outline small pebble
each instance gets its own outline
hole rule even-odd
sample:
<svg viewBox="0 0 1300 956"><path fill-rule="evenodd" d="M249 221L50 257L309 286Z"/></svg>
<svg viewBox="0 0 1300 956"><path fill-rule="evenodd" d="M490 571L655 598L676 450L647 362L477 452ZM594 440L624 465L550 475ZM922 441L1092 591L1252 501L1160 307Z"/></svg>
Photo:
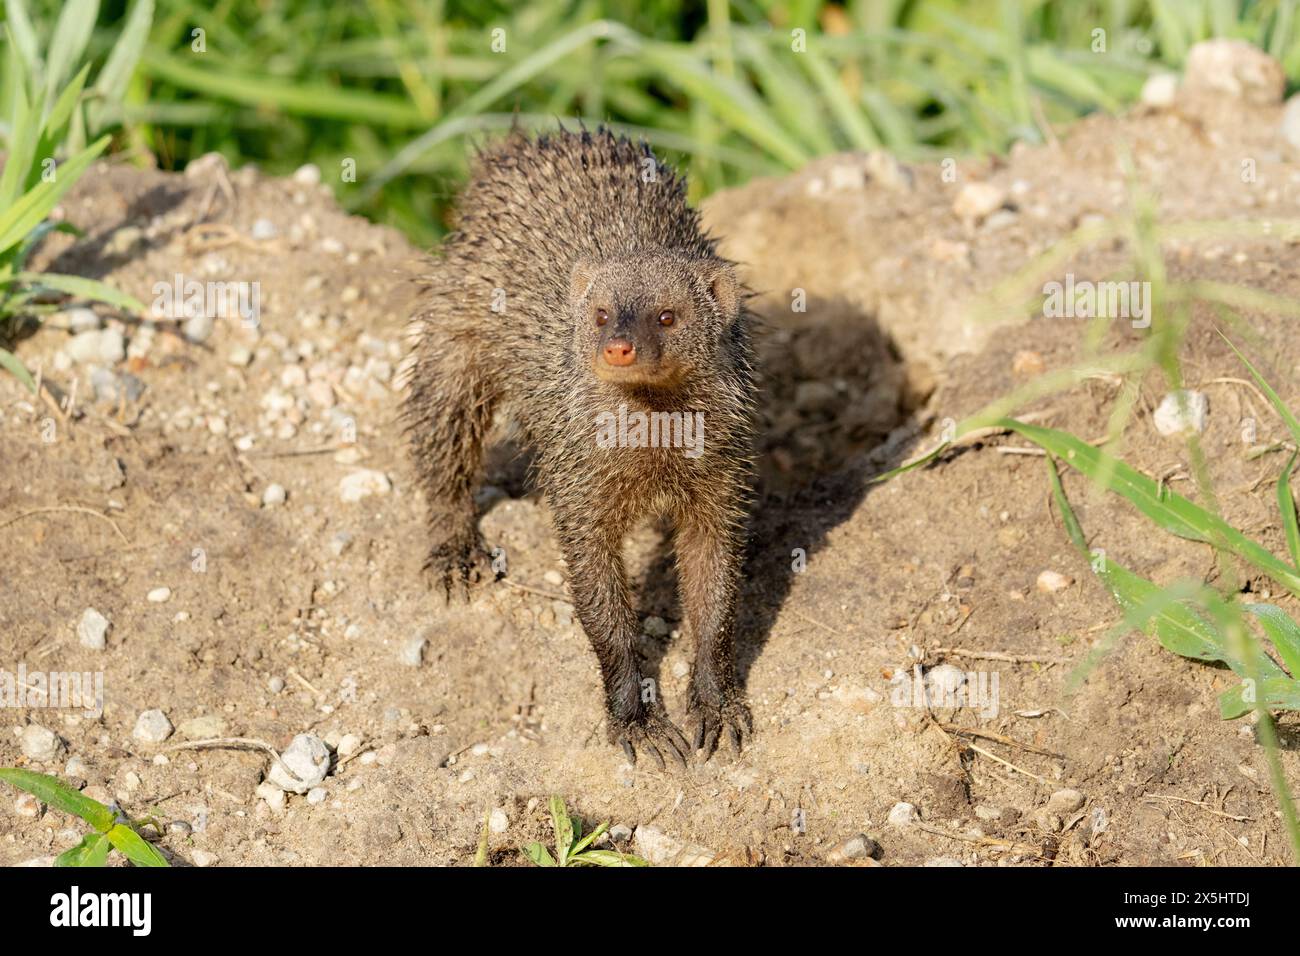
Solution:
<svg viewBox="0 0 1300 956"><path fill-rule="evenodd" d="M227 722L218 715L205 715L187 720L182 722L177 729L178 733L187 740L195 740L215 738L225 736L227 731Z"/></svg>
<svg viewBox="0 0 1300 956"><path fill-rule="evenodd" d="M310 790L307 795L307 803L314 805L318 805L325 802L328 796L326 789L322 787L315 787Z"/></svg>
<svg viewBox="0 0 1300 956"><path fill-rule="evenodd" d="M77 626L77 632L80 645L84 648L92 650L104 650L106 646L106 637L110 624L107 618L93 608L86 608Z"/></svg>
<svg viewBox="0 0 1300 956"><path fill-rule="evenodd" d="M654 637L664 637L668 635L669 629L667 623L662 617L655 616L651 616L646 618L643 624L643 631L648 635Z"/></svg>
<svg viewBox="0 0 1300 956"><path fill-rule="evenodd" d="M20 747L23 755L34 761L45 763L53 760L57 757L61 744L58 736L53 731L36 724L29 724L22 729L20 736Z"/></svg>
<svg viewBox="0 0 1300 956"><path fill-rule="evenodd" d="M287 495L285 488L281 485L277 483L272 483L267 486L264 491L262 497L262 502L263 506L270 507L281 505L285 503Z"/></svg>
<svg viewBox="0 0 1300 956"><path fill-rule="evenodd" d="M252 238L259 241L272 239L276 236L278 231L274 223L270 220L266 218L259 218L252 224L251 234Z"/></svg>
<svg viewBox="0 0 1300 956"><path fill-rule="evenodd" d="M889 812L887 819L888 824L895 827L908 827L918 818L914 805L906 802L899 802L894 805Z"/></svg>
<svg viewBox="0 0 1300 956"><path fill-rule="evenodd" d="M400 652L400 662L407 666L416 667L421 665L428 642L425 637L415 637L407 640L403 645Z"/></svg>
<svg viewBox="0 0 1300 956"><path fill-rule="evenodd" d="M869 858L878 860L883 854L883 849L877 841L864 834L857 834L831 850L826 855L827 861L833 863L841 863L849 860Z"/></svg>
<svg viewBox="0 0 1300 956"><path fill-rule="evenodd" d="M354 503L372 495L384 495L390 493L392 486L390 480L383 472L370 469L360 469L344 477L339 483L339 494L344 503Z"/></svg>
<svg viewBox="0 0 1300 956"><path fill-rule="evenodd" d="M1155 107L1167 107L1172 105L1176 99L1179 83L1178 77L1171 73L1158 73L1147 78L1142 87L1140 97L1144 104Z"/></svg>
<svg viewBox="0 0 1300 956"><path fill-rule="evenodd" d="M172 591L169 587L164 586L152 589L147 594L147 600L152 603L164 603L170 599Z"/></svg>
<svg viewBox="0 0 1300 956"><path fill-rule="evenodd" d="M1162 435L1168 437L1184 434L1188 432L1201 433L1205 430L1208 411L1208 400L1204 393L1186 390L1180 390L1165 395L1153 416L1153 423L1157 431Z"/></svg>
<svg viewBox="0 0 1300 956"><path fill-rule="evenodd" d="M139 716L132 733L133 740L148 745L156 745L161 743L173 734L173 726L170 721L162 711L157 709L143 711Z"/></svg>
<svg viewBox="0 0 1300 956"><path fill-rule="evenodd" d="M1300 149L1300 93L1289 98L1283 111L1280 131L1283 138L1293 147Z"/></svg>
<svg viewBox="0 0 1300 956"><path fill-rule="evenodd" d="M1007 194L1001 187L985 182L973 182L967 184L962 188L953 204L953 210L957 217L969 225L977 224L1004 206L1007 201Z"/></svg>
<svg viewBox="0 0 1300 956"><path fill-rule="evenodd" d="M212 335L215 324L214 318L210 315L203 313L187 318L183 326L183 335L189 341L196 344L206 342Z"/></svg>
<svg viewBox="0 0 1300 956"><path fill-rule="evenodd" d="M1036 586L1039 591L1045 593L1055 593L1070 587L1073 583L1073 578L1049 569L1041 572L1036 579Z"/></svg>
<svg viewBox="0 0 1300 956"><path fill-rule="evenodd" d="M255 795L260 798L273 810L283 810L286 804L286 796L285 791L273 784L264 781L255 788Z"/></svg>
<svg viewBox="0 0 1300 956"><path fill-rule="evenodd" d="M311 734L298 734L281 756L281 761L273 761L266 779L284 790L304 794L321 783L327 775L330 763L329 750L321 739Z"/></svg>

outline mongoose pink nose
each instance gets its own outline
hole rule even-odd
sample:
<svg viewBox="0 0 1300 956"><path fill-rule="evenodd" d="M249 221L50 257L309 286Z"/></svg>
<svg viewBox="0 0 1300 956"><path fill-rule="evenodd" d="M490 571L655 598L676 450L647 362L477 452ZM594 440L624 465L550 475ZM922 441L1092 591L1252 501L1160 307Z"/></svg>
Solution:
<svg viewBox="0 0 1300 956"><path fill-rule="evenodd" d="M623 367L633 364L636 356L635 346L628 340L619 338L610 340L604 347L603 353L606 363L612 366Z"/></svg>

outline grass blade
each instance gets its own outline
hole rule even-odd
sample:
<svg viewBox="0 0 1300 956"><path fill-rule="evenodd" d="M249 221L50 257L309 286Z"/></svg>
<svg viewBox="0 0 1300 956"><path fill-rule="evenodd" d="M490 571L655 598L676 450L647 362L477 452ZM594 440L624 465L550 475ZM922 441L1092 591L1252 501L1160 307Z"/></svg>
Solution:
<svg viewBox="0 0 1300 956"><path fill-rule="evenodd" d="M36 385L34 378L21 361L10 351L0 348L0 366L12 374L35 395Z"/></svg>
<svg viewBox="0 0 1300 956"><path fill-rule="evenodd" d="M536 866L553 867L557 865L555 860L543 844L539 842L535 842L527 845L523 848L525 854Z"/></svg>
<svg viewBox="0 0 1300 956"><path fill-rule="evenodd" d="M135 0L109 56L99 73L93 88L100 101L91 105L91 128L97 132L104 124L108 110L118 108L126 93L128 85L139 63L152 23L154 11L154 0Z"/></svg>
<svg viewBox="0 0 1300 956"><path fill-rule="evenodd" d="M570 851L574 840L572 823L570 819L563 799L557 795L550 797L549 807L553 822L558 860L558 865L562 867L567 864Z"/></svg>
<svg viewBox="0 0 1300 956"><path fill-rule="evenodd" d="M106 834L108 840L133 863L142 867L169 867L167 860L154 846L146 841L134 830L126 824L116 824Z"/></svg>
<svg viewBox="0 0 1300 956"><path fill-rule="evenodd" d="M1300 627L1283 611L1275 605L1267 604L1246 604L1243 609L1255 615L1277 650L1284 663L1294 678L1300 679Z"/></svg>
<svg viewBox="0 0 1300 956"><path fill-rule="evenodd" d="M22 272L0 283L2 285L17 282L22 282L46 287L79 298L107 303L125 311L138 315L144 314L147 308L142 302L101 282L76 276L48 273Z"/></svg>
<svg viewBox="0 0 1300 956"><path fill-rule="evenodd" d="M1253 365L1220 330L1220 335L1247 369L1265 394L1286 425L1291 434L1294 441L1300 444L1300 423L1280 397Z"/></svg>
<svg viewBox="0 0 1300 956"><path fill-rule="evenodd" d="M45 219L64 194L108 144L111 137L104 136L60 166L54 179L42 182L26 193L0 215L0 254L24 239L41 221Z"/></svg>
<svg viewBox="0 0 1300 956"><path fill-rule="evenodd" d="M1300 570L1300 525L1297 521L1295 501L1290 489L1290 477L1297 456L1294 452L1283 470L1278 482L1277 495L1288 547L1293 566Z"/></svg>
<svg viewBox="0 0 1300 956"><path fill-rule="evenodd" d="M98 0L65 0L50 42L47 59L45 104L47 109L53 104L57 93L71 74L75 64L81 62L87 47L97 18L99 5Z"/></svg>
<svg viewBox="0 0 1300 956"><path fill-rule="evenodd" d="M995 424L1018 433L1094 480L1105 471L1110 474L1106 489L1120 494L1160 527L1186 539L1217 544L1276 580L1295 595L1300 596L1300 573L1217 516L1172 491L1161 488L1158 484L1117 459L1065 432L1003 418Z"/></svg>
<svg viewBox="0 0 1300 956"><path fill-rule="evenodd" d="M79 817L101 832L106 832L114 826L115 816L109 807L87 797L55 777L31 771L15 768L0 768L0 779L34 795L44 803Z"/></svg>
<svg viewBox="0 0 1300 956"><path fill-rule="evenodd" d="M65 851L56 858L54 867L101 867L105 865L108 854L113 847L105 833L96 832L85 836L79 844Z"/></svg>

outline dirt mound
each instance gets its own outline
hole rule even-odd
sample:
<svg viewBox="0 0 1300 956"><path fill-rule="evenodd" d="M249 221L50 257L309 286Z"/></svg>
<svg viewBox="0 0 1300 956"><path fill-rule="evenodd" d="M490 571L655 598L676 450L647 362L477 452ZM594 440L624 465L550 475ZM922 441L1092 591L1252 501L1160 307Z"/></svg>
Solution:
<svg viewBox="0 0 1300 956"><path fill-rule="evenodd" d="M576 814L637 827L636 847L662 861L689 842L728 862L814 862L860 831L881 842L884 863L1280 863L1287 853L1251 722L1220 722L1213 702L1231 674L1171 656L1140 636L1123 641L1073 697L1064 682L1118 615L1051 517L1042 462L981 447L882 487L868 479L909 453L930 421L967 414L1023 381L1025 370L1060 368L1083 354L1084 323L1008 311L981 325L972 311L1002 279L1077 227L1126 208L1130 177L1157 191L1160 221L1295 217L1300 166L1279 133L1280 107L1191 93L1167 108L1083 122L1050 147L1017 149L1008 160L901 167L885 156L830 156L793 176L714 196L705 217L744 268L766 322L762 488L746 584L740 658L759 733L751 749L675 776L632 767L602 740L595 663L569 606L547 518L507 448L490 465L483 533L509 555L509 577L467 606L444 607L420 578L422 507L406 469L393 383L418 255L399 235L343 214L309 175L282 181L203 159L183 177L98 165L63 208L87 238L56 238L38 265L100 277L151 304L178 282L259 284L258 323L229 307L219 321L106 322L70 309L16 348L73 407L72 415L0 378L1 667L104 673L103 716L72 709L8 710L15 733L0 735L0 760L80 777L91 795L179 824L161 843L178 861L230 863L468 863L489 809L495 862L520 862L512 848L542 836L546 796L560 792ZM1284 431L1241 385L1236 362L1198 313L1187 362L1211 401L1206 443L1228 518L1283 553L1267 485L1280 463L1246 457L1239 420L1254 415L1262 443ZM690 649L672 638L678 616L662 529L647 527L629 542L630 568L648 621L639 649L674 713L684 705ZM1163 535L1066 477L1081 519L1105 547L1157 581L1214 574L1212 554ZM1176 273L1300 295L1293 248L1276 241L1185 239L1169 245ZM254 752L169 748L192 737L256 737L282 749L306 732L334 747L333 770L308 798L263 787L266 758ZM12 802L1 803L0 863L48 857L77 842L68 817ZM1089 437L1103 433L1117 386L1102 378L1037 406L1050 423ZM1177 475L1186 451L1150 427L1160 383L1150 381L1126 444L1129 460L1150 473ZM975 753L910 702L920 669L986 692L972 707L935 709L937 721L980 732ZM1250 316L1287 399L1298 353L1282 319ZM1105 279L1125 255L1112 243L1084 248L1067 265L1079 278ZM133 735L140 713L160 708L177 730L161 745ZM103 651L81 645L77 624L90 607L112 622ZM25 753L18 731L32 722L59 734L57 754ZM1299 787L1295 719L1283 720L1284 767ZM1077 582L1051 594L1034 587L1044 569ZM1113 323L1105 344L1135 343L1140 331Z"/></svg>

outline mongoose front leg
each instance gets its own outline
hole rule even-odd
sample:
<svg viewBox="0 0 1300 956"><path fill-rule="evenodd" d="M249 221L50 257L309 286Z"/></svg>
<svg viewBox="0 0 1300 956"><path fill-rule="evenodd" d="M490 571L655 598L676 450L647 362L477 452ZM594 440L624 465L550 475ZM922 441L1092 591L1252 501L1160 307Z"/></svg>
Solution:
<svg viewBox="0 0 1300 956"><path fill-rule="evenodd" d="M609 727L610 742L622 746L630 761L635 763L638 751L648 754L662 770L665 756L683 768L691 748L681 731L669 721L656 691L645 689L634 649L637 621L629 596L617 532L567 522L557 509L557 524L569 572L570 587L578 617L600 663Z"/></svg>
<svg viewBox="0 0 1300 956"><path fill-rule="evenodd" d="M427 506L431 547L423 567L441 585L449 601L454 590L467 599L472 585L490 577L490 564L478 531L474 493L483 456L484 442L492 423L494 396L468 349L460 343L431 339L423 342L412 372L411 393L406 407L407 425Z"/></svg>
<svg viewBox="0 0 1300 956"><path fill-rule="evenodd" d="M694 744L706 761L716 748L722 731L727 729L734 752L739 753L746 734L753 734L752 717L736 684L733 636L742 548L738 531L731 524L722 508L686 514L679 520L676 535L677 564L683 605L689 630L696 643L688 710L694 729Z"/></svg>

